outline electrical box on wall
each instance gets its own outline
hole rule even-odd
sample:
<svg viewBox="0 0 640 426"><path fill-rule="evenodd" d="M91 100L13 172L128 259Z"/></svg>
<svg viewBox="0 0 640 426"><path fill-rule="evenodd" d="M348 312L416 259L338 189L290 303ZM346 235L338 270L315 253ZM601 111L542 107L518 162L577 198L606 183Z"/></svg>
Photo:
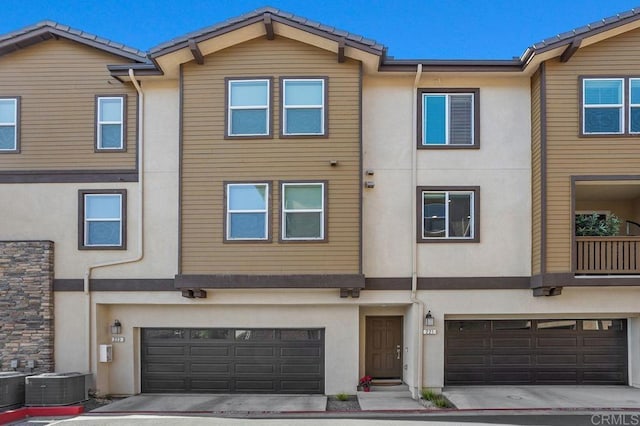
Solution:
<svg viewBox="0 0 640 426"><path fill-rule="evenodd" d="M114 361L113 360L113 346L104 344L99 346L99 362L105 363Z"/></svg>

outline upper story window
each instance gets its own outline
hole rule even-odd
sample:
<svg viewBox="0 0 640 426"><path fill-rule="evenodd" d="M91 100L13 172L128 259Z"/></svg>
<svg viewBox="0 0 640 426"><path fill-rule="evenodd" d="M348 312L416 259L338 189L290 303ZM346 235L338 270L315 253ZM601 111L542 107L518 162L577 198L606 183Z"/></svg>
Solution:
<svg viewBox="0 0 640 426"><path fill-rule="evenodd" d="M599 134L620 134L624 133L624 78L605 78L599 79L591 78L583 79L583 120L582 127L584 135Z"/></svg>
<svg viewBox="0 0 640 426"><path fill-rule="evenodd" d="M477 148L479 144L479 123L478 118L479 96L479 89L420 89L418 105L420 121L418 143L418 148Z"/></svg>
<svg viewBox="0 0 640 426"><path fill-rule="evenodd" d="M325 135L325 114L326 110L325 103L325 79L282 79L282 102L283 106L282 123L282 134L287 136L292 135L299 135L303 136L312 135Z"/></svg>
<svg viewBox="0 0 640 426"><path fill-rule="evenodd" d="M419 187L418 191L419 203L421 213L418 219L421 224L418 237L419 242L445 241L452 242L479 242L479 230L478 223L479 207L478 198L479 188L475 187L469 188L439 188Z"/></svg>
<svg viewBox="0 0 640 426"><path fill-rule="evenodd" d="M19 98L0 98L0 152L17 152L19 149Z"/></svg>
<svg viewBox="0 0 640 426"><path fill-rule="evenodd" d="M124 138L125 131L124 118L125 99L124 96L101 96L97 98L97 134L96 149L99 151L121 151L125 149Z"/></svg>
<svg viewBox="0 0 640 426"><path fill-rule="evenodd" d="M269 236L269 183L234 183L226 185L226 235L225 239L230 241L239 240L268 240Z"/></svg>
<svg viewBox="0 0 640 426"><path fill-rule="evenodd" d="M110 190L102 191L80 190L80 204L79 245L79 249L125 249L126 222L125 217L126 207L126 190Z"/></svg>
<svg viewBox="0 0 640 426"><path fill-rule="evenodd" d="M247 136L251 137L260 136L270 136L270 80L266 79L255 79L253 80L228 80L228 109L227 136Z"/></svg>
<svg viewBox="0 0 640 426"><path fill-rule="evenodd" d="M281 224L283 241L300 240L325 240L326 215L325 214L326 205L325 194L325 183L283 183L281 191L282 197L282 217Z"/></svg>
<svg viewBox="0 0 640 426"><path fill-rule="evenodd" d="M636 134L640 133L640 78L631 78L629 81L629 97L630 101L629 108L629 132L632 134Z"/></svg>

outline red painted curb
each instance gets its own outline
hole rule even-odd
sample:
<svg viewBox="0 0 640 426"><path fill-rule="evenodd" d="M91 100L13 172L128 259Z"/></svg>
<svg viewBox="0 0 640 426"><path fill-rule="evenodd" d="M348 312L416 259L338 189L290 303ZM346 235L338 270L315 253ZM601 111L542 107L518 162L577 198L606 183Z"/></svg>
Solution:
<svg viewBox="0 0 640 426"><path fill-rule="evenodd" d="M29 417L60 416L70 416L82 414L84 411L84 406L60 406L56 407L23 407L18 409L0 412L0 425L9 423Z"/></svg>

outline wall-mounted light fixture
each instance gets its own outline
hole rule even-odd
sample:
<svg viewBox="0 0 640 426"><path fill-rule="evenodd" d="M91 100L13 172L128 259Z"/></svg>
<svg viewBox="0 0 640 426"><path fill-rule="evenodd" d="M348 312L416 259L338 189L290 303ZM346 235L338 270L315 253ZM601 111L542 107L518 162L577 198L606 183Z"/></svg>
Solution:
<svg viewBox="0 0 640 426"><path fill-rule="evenodd" d="M434 326L434 318L432 315L430 310L429 310L425 317L424 325L429 327Z"/></svg>
<svg viewBox="0 0 640 426"><path fill-rule="evenodd" d="M117 335L121 334L122 326L119 320L116 319L111 327L111 334L116 335Z"/></svg>

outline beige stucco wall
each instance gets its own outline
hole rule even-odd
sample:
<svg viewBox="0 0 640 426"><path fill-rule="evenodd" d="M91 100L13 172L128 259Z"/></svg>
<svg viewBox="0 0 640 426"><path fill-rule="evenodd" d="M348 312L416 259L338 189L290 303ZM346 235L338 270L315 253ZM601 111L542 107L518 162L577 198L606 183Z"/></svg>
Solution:
<svg viewBox="0 0 640 426"><path fill-rule="evenodd" d="M530 86L527 78L449 78L424 75L419 88L480 88L480 149L446 150L417 150L418 186L480 186L480 242L467 244L418 244L418 275L423 276L526 276L530 274L531 245ZM364 170L371 169L375 174L364 179L375 182L375 188L364 190L364 273L371 277L410 276L410 247L415 238L410 216L415 215L411 203L416 191L411 182L411 153L415 148L413 78L366 76L364 80L363 105Z"/></svg>
<svg viewBox="0 0 640 426"><path fill-rule="evenodd" d="M65 183L61 184L0 184L0 235L3 240L52 240L55 244L55 278L82 278L87 265L133 257L137 251L138 241L138 183ZM145 84L145 197L145 258L140 263L95 270L93 278L171 278L177 273L178 195L178 108L179 96L176 82ZM127 251L99 250L78 250L78 189L127 189Z"/></svg>

